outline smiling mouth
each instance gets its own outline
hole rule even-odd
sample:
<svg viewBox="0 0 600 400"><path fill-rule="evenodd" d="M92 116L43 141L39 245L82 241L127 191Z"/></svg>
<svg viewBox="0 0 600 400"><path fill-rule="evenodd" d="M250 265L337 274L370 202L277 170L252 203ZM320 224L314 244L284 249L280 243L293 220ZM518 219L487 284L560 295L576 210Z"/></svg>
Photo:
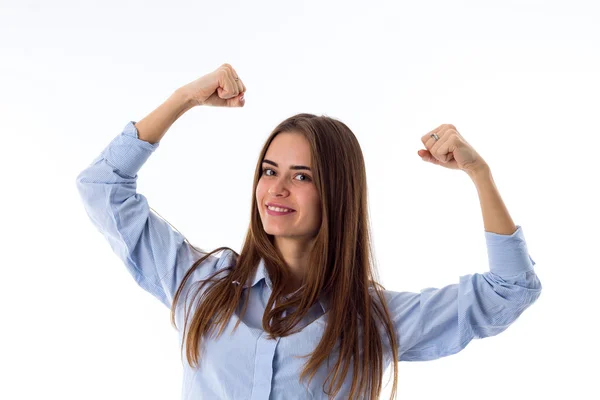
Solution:
<svg viewBox="0 0 600 400"><path fill-rule="evenodd" d="M265 208L268 214L273 215L287 215L292 213L296 211L290 209L290 211L282 212L269 209L270 208L266 205L265 204Z"/></svg>

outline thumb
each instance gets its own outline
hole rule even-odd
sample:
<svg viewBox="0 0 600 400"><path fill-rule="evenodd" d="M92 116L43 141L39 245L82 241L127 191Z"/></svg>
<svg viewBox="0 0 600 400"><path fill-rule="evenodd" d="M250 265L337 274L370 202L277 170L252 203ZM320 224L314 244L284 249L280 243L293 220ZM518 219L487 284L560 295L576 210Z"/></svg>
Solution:
<svg viewBox="0 0 600 400"><path fill-rule="evenodd" d="M425 161L430 161L432 157L431 153L427 150L421 149L418 151L418 155Z"/></svg>

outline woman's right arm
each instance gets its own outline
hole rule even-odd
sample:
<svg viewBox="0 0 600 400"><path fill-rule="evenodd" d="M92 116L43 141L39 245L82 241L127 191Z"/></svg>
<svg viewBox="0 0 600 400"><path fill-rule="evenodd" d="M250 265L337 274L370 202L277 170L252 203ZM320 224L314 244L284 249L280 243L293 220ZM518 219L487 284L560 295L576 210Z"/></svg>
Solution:
<svg viewBox="0 0 600 400"><path fill-rule="evenodd" d="M125 266L138 285L170 308L176 291L189 267L205 254L190 247L183 236L168 223L151 210L146 196L137 192L137 173L149 157L158 147L160 143L151 144L138 138L134 121L130 121L93 162L78 175L76 181L78 192L89 219L110 245L113 251ZM195 271L189 282L205 279L220 267L223 261L210 255Z"/></svg>
<svg viewBox="0 0 600 400"><path fill-rule="evenodd" d="M140 121L135 124L139 135L139 139L154 144L160 141L166 132L177 119L187 111L195 106L189 93L182 87L177 90L165 101L161 105Z"/></svg>
<svg viewBox="0 0 600 400"><path fill-rule="evenodd" d="M162 104L143 119L135 124L139 134L139 138L152 144L159 142L170 127L177 119L187 111L197 105L236 107L241 107L245 104L244 99L245 87L241 80L237 79L237 72L228 64L224 64L216 70L178 89Z"/></svg>
<svg viewBox="0 0 600 400"><path fill-rule="evenodd" d="M186 242L184 237L167 222L151 211L146 197L137 192L137 173L149 157L159 146L160 139L172 123L184 113L189 104L185 102L185 96L178 90L156 110L138 123L131 120L91 164L78 174L76 182L81 199L89 218L109 243L113 251L125 265L138 284L168 307L171 307L174 295L186 272L192 264L205 254L194 249ZM218 269L225 267L227 256L218 257L210 256L198 267L186 285L201 279L205 279Z"/></svg>

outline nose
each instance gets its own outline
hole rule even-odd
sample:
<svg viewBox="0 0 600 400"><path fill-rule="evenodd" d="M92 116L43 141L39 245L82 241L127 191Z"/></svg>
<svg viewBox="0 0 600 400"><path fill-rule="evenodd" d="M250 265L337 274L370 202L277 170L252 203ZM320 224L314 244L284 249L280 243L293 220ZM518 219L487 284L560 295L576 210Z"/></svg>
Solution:
<svg viewBox="0 0 600 400"><path fill-rule="evenodd" d="M278 195L282 193L287 191L284 186L282 180L276 180L268 191L269 194L274 195Z"/></svg>

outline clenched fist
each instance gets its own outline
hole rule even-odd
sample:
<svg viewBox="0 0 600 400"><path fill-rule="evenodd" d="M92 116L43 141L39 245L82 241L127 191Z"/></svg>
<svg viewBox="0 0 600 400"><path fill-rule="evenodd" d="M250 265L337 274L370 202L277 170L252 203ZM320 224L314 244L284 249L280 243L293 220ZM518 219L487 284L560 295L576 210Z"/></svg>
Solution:
<svg viewBox="0 0 600 400"><path fill-rule="evenodd" d="M214 71L195 80L182 87L181 90L189 95L194 105L203 105L223 107L243 107L245 103L244 95L246 88L234 69L230 64L225 63Z"/></svg>

